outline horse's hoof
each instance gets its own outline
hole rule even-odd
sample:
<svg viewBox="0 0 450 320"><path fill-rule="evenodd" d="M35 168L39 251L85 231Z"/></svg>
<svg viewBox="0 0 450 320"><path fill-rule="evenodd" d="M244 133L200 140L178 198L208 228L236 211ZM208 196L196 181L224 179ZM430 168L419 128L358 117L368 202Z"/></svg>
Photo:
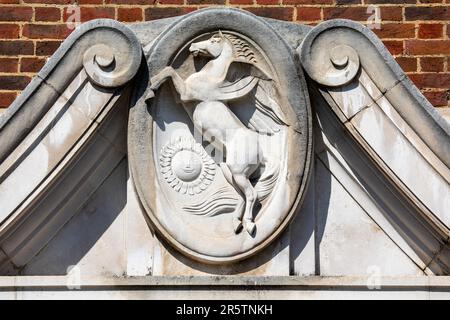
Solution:
<svg viewBox="0 0 450 320"><path fill-rule="evenodd" d="M149 90L149 91L146 96L145 99L146 102L151 99L155 97L155 94L153 90Z"/></svg>
<svg viewBox="0 0 450 320"><path fill-rule="evenodd" d="M150 89L154 91L156 91L159 87L161 84L161 82L158 76L157 76L150 78Z"/></svg>
<svg viewBox="0 0 450 320"><path fill-rule="evenodd" d="M246 229L249 235L253 236L256 230L256 224L253 222L246 222Z"/></svg>
<svg viewBox="0 0 450 320"><path fill-rule="evenodd" d="M159 84L155 84L151 83L150 88L152 91L156 91L159 87Z"/></svg>
<svg viewBox="0 0 450 320"><path fill-rule="evenodd" d="M240 233L241 229L242 231L243 226L242 221L237 218L233 218L233 224L234 230L236 234Z"/></svg>

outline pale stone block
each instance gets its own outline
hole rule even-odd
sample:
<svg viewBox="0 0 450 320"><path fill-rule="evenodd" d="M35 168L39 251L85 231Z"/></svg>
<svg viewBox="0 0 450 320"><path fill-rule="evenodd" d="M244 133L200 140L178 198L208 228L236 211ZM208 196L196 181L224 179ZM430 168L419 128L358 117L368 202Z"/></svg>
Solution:
<svg viewBox="0 0 450 320"><path fill-rule="evenodd" d="M423 275L422 271L402 252L351 197L323 166L319 164L316 168L320 173L318 183L331 184L330 194L318 200L326 203L318 213L318 221L322 226L323 234L320 238L320 274L325 276L340 275L371 275L375 277L389 275Z"/></svg>
<svg viewBox="0 0 450 320"><path fill-rule="evenodd" d="M154 238L145 218L145 214L142 209L131 181L131 177L128 175L127 184L126 224L126 230L124 231L126 235L126 244L127 276L143 276L152 274L153 260L153 256Z"/></svg>
<svg viewBox="0 0 450 320"><path fill-rule="evenodd" d="M126 274L125 214L126 195L127 163L124 159L121 163L81 209L58 233L40 254L35 257L23 270L23 274L38 275L67 274L70 268L75 267L81 277L88 275L111 275L120 276Z"/></svg>
<svg viewBox="0 0 450 320"><path fill-rule="evenodd" d="M431 166L424 158L411 144L405 137L387 118L381 111L376 104L372 107L364 110L357 114L351 121L354 126L371 147L391 169L420 200L424 202L441 221L448 226L450 226L450 213L447 208L450 208L450 186L440 174L434 170ZM415 164L406 166L406 163Z"/></svg>

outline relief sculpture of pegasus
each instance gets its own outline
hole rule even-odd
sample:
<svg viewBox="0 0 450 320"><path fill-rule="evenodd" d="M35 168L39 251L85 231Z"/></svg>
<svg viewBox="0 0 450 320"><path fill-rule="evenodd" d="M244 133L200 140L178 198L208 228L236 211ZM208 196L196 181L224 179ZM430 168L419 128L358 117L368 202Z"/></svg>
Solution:
<svg viewBox="0 0 450 320"><path fill-rule="evenodd" d="M257 201L262 201L271 193L278 178L280 160L269 150L258 143L262 133L266 134L277 130L269 127L287 125L280 107L277 103L263 87L257 84L263 81L272 81L268 73L259 66L257 60L248 43L237 36L219 31L207 40L193 43L188 50L195 56L202 56L210 59L201 70L183 79L173 67L166 67L151 79L151 89L156 90L166 80L171 79L180 99L193 122L196 129L200 131L207 140L222 151L225 156L225 161L219 165L228 183L242 196L233 217L233 226L235 233L239 233L244 227L251 236L256 232L253 212ZM250 94L255 94L254 104L261 117L245 125L228 106L230 102L240 99Z"/></svg>

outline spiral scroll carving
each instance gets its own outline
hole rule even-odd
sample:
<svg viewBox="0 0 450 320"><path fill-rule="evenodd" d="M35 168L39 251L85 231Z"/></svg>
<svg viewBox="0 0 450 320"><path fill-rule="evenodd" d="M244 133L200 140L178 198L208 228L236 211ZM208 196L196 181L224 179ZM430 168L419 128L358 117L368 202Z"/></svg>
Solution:
<svg viewBox="0 0 450 320"><path fill-rule="evenodd" d="M102 33L100 37L96 37L97 43L90 46L85 52L83 56L83 66L91 81L100 86L108 88L120 86L131 80L136 73L140 65L141 59L141 47L138 40L132 32L124 27L121 26L118 28L105 29L98 31Z"/></svg>
<svg viewBox="0 0 450 320"><path fill-rule="evenodd" d="M342 86L352 81L358 73L360 66L360 60L358 54L354 48L347 44L338 42L332 32L326 33L327 29L321 30L320 25L307 36L299 50L299 52L303 66L311 78L322 85L333 87Z"/></svg>

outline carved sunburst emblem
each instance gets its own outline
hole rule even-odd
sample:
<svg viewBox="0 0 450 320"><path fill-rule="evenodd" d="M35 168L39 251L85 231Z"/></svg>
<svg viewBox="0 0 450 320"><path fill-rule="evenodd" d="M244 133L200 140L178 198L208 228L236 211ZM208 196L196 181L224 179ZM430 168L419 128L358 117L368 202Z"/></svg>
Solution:
<svg viewBox="0 0 450 320"><path fill-rule="evenodd" d="M178 138L180 139L168 143L162 148L160 158L161 173L169 185L176 191L183 194L187 194L191 195L198 194L205 190L212 182L214 178L216 167L214 162L201 145L190 138Z"/></svg>

